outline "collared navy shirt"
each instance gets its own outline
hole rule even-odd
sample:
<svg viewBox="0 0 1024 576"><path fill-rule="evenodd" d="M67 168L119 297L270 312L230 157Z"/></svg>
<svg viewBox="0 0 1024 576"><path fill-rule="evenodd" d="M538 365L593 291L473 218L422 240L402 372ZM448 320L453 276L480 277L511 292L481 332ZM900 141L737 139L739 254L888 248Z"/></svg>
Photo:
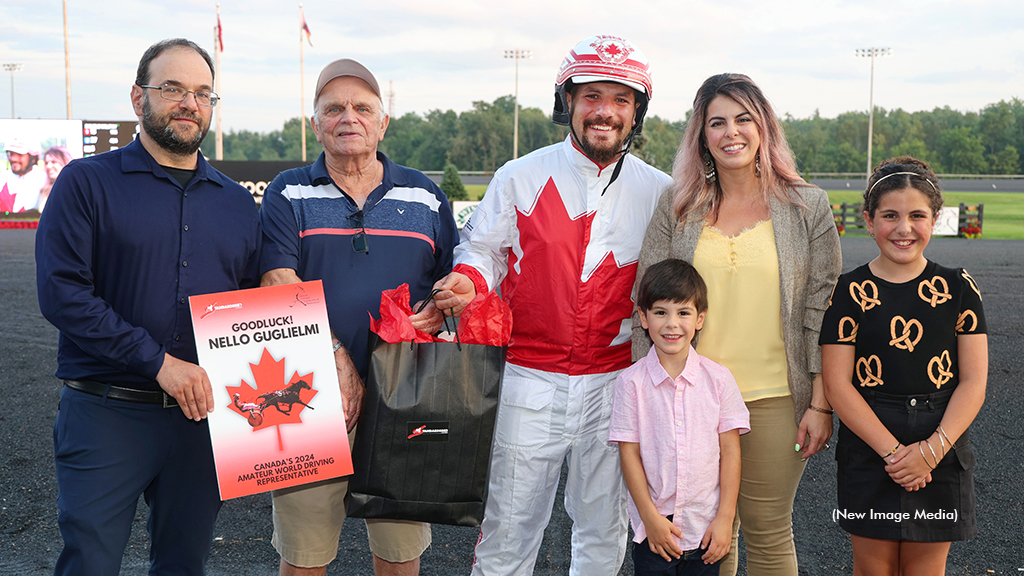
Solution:
<svg viewBox="0 0 1024 576"><path fill-rule="evenodd" d="M196 173L185 188L170 176L137 140L125 148L68 163L55 183L36 234L37 289L41 313L60 331L57 378L91 380L142 389L157 390L156 376L164 362L164 353L195 364L197 360L188 296L257 286L261 233L256 205L249 192L213 168L199 155Z"/></svg>
<svg viewBox="0 0 1024 576"><path fill-rule="evenodd" d="M261 209L264 238L261 272L282 268L293 269L302 280L322 280L331 328L347 349L361 377L366 379L368 367L369 313L378 318L381 292L409 283L412 304L427 297L435 281L450 273L458 233L447 198L440 188L419 171L394 164L380 151L377 157L384 167L382 182L365 200L362 210L362 227L358 227L358 205L334 183L327 171L323 154L311 165L281 172L266 189ZM368 253L353 250L353 236L364 233L367 237Z"/></svg>

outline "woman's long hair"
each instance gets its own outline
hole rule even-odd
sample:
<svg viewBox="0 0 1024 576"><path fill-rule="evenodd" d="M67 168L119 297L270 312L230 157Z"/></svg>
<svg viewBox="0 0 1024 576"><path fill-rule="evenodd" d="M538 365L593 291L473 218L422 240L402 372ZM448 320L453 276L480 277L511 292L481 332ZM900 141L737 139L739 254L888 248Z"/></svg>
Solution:
<svg viewBox="0 0 1024 576"><path fill-rule="evenodd" d="M673 210L682 221L716 218L721 203L722 191L718 181L710 182L706 179L704 154L707 150L705 129L709 104L719 95L728 96L744 107L751 115L760 133L761 144L757 153L760 166L759 186L767 203L771 194L786 202L804 206L801 198L790 190L792 186L806 183L797 171L794 157L775 112L757 85L746 74L726 73L708 78L697 92L680 146L673 163L672 178Z"/></svg>
<svg viewBox="0 0 1024 576"><path fill-rule="evenodd" d="M60 162L62 167L66 165L73 159L64 146L55 146L50 148L43 154L44 168L44 174L46 174L47 181L42 187L40 191L40 198L45 201L53 187L54 182L45 171L45 162L47 157L51 157Z"/></svg>
<svg viewBox="0 0 1024 576"><path fill-rule="evenodd" d="M45 169L45 162L47 157L51 157L59 162L62 167L67 165L72 159L70 153L62 146L54 146L45 151L43 155L44 167ZM53 181L49 180L49 176L47 174L48 184L52 185Z"/></svg>

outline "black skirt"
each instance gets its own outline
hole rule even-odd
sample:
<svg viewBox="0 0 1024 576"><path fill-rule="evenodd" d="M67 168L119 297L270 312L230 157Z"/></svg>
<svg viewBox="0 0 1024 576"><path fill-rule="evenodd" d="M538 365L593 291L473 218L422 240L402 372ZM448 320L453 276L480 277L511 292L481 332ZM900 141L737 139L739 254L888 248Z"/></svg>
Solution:
<svg viewBox="0 0 1024 576"><path fill-rule="evenodd" d="M919 491L909 492L895 483L884 469L885 460L845 426L841 424L836 454L838 508L833 515L843 529L854 535L876 539L939 542L966 540L976 535L975 502L972 471L975 461L968 430L957 440L957 448L950 450L932 473L932 482ZM937 429L953 391L949 389L926 395L898 396L867 389L860 391L883 425L905 446L927 438Z"/></svg>

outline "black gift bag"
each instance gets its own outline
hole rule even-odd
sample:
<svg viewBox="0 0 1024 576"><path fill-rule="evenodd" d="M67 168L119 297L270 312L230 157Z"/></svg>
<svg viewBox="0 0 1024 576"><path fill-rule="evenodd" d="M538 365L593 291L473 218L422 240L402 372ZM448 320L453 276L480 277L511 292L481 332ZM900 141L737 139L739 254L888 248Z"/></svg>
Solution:
<svg viewBox="0 0 1024 576"><path fill-rule="evenodd" d="M371 357L364 401L352 453L354 473L350 478L346 504L347 514L351 517L396 519L465 526L479 526L483 517L493 434L506 351L506 347L442 342L414 343L406 342L388 343L371 333Z"/></svg>

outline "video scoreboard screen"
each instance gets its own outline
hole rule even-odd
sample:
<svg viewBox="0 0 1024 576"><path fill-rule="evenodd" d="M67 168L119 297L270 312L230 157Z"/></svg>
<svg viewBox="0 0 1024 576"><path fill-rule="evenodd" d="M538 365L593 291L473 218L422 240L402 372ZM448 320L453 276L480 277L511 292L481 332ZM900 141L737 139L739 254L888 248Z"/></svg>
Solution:
<svg viewBox="0 0 1024 576"><path fill-rule="evenodd" d="M52 185L62 169L70 160L82 157L82 122L78 120L36 119L0 119L0 151L7 152L6 156L0 156L0 215L16 213L37 217L44 207Z"/></svg>
<svg viewBox="0 0 1024 576"><path fill-rule="evenodd" d="M102 121L84 120L82 124L83 156L90 156L117 149L128 145L134 140L139 130L137 121Z"/></svg>

